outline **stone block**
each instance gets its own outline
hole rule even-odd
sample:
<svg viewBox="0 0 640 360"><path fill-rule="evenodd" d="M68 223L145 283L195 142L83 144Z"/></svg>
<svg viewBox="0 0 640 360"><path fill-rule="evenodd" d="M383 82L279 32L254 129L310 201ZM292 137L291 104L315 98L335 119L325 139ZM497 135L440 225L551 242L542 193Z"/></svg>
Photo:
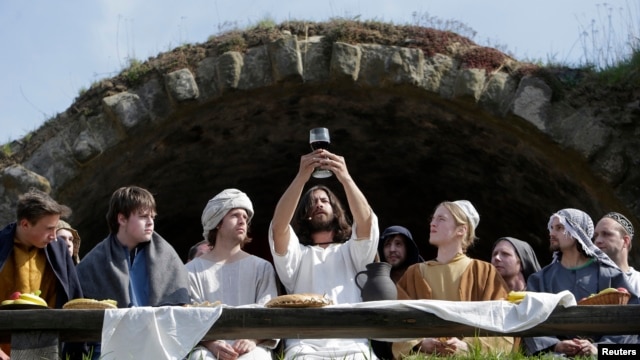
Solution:
<svg viewBox="0 0 640 360"><path fill-rule="evenodd" d="M82 164L86 163L95 158L102 152L100 145L92 135L87 131L82 131L79 135L75 141L72 146L72 153L75 160Z"/></svg>
<svg viewBox="0 0 640 360"><path fill-rule="evenodd" d="M199 90L194 77L188 69L180 69L165 75L165 84L170 97L174 101L179 103L180 102L197 99L199 95Z"/></svg>
<svg viewBox="0 0 640 360"><path fill-rule="evenodd" d="M532 124L545 133L546 125L549 118L550 103L552 95L552 90L542 79L535 77L527 76L520 81L513 104L512 111L515 115L519 116Z"/></svg>
<svg viewBox="0 0 640 360"><path fill-rule="evenodd" d="M582 110L572 112L569 116L560 118L556 115L554 120L547 125L547 133L557 141L565 146L572 148L580 152L585 159L589 159L601 149L607 145L611 136L611 129L602 125L598 119L586 111Z"/></svg>
<svg viewBox="0 0 640 360"><path fill-rule="evenodd" d="M226 91L237 88L241 75L241 71L243 67L243 57L241 53L235 51L231 51L225 53L218 57L216 62L217 82L216 88L220 90L222 94Z"/></svg>
<svg viewBox="0 0 640 360"><path fill-rule="evenodd" d="M170 99L160 78L159 77L155 77L135 89L135 94L139 96L146 109L148 109L152 122L153 121L161 122L169 117L173 110Z"/></svg>
<svg viewBox="0 0 640 360"><path fill-rule="evenodd" d="M362 53L358 81L371 86L378 86L399 85L403 84L410 85L420 85L424 76L424 58L421 50L413 48L406 48L394 46L387 46L371 44L361 45Z"/></svg>
<svg viewBox="0 0 640 360"><path fill-rule="evenodd" d="M358 78L358 75L360 71L360 62L362 53L360 47L344 43L337 42L333 44L330 63L329 75L331 79L336 80L348 79L355 82Z"/></svg>
<svg viewBox="0 0 640 360"><path fill-rule="evenodd" d="M103 106L106 113L113 118L126 129L130 129L140 124L150 120L150 116L139 96L135 94L127 92L124 92L103 98Z"/></svg>
<svg viewBox="0 0 640 360"><path fill-rule="evenodd" d="M303 70L298 41L295 36L283 36L283 37L268 44L269 58L270 56L273 77L276 82L291 81L297 81L301 82L303 78Z"/></svg>
<svg viewBox="0 0 640 360"><path fill-rule="evenodd" d="M4 225L16 221L15 215L16 211L15 207L19 196L27 191L31 188L35 188L48 193L51 191L51 186L48 180L44 177L34 172L29 170L20 164L12 164L0 170L0 223Z"/></svg>
<svg viewBox="0 0 640 360"><path fill-rule="evenodd" d="M47 193L51 191L51 186L48 180L39 174L32 171L19 164L14 164L8 166L0 171L0 179L6 194L19 195L26 192L31 188L35 188L43 191Z"/></svg>
<svg viewBox="0 0 640 360"><path fill-rule="evenodd" d="M514 99L517 83L511 76L503 72L496 72L487 80L485 88L480 98L480 104L486 109L492 113L498 115L506 115Z"/></svg>
<svg viewBox="0 0 640 360"><path fill-rule="evenodd" d="M441 93L441 86L444 84L446 88L448 84L452 83L455 78L454 61L451 57L441 54L437 54L432 57L425 59L423 67L423 78L421 85L425 90L436 93ZM453 95L453 87L449 86L448 91L444 91L449 94L449 98ZM454 73L451 76L450 73Z"/></svg>
<svg viewBox="0 0 640 360"><path fill-rule="evenodd" d="M196 72L197 76L196 79L199 89L200 95L198 99L201 102L207 101L221 95L221 91L217 88L217 70L216 72L217 63L215 57L208 57L199 62Z"/></svg>
<svg viewBox="0 0 640 360"><path fill-rule="evenodd" d="M242 90L259 88L268 86L274 83L271 62L269 55L268 49L266 45L260 46L248 49L244 55L240 76L237 87Z"/></svg>
<svg viewBox="0 0 640 360"><path fill-rule="evenodd" d="M485 85L486 71L483 69L461 69L458 73L454 87L454 97L469 97L477 102L479 100Z"/></svg>
<svg viewBox="0 0 640 360"><path fill-rule="evenodd" d="M71 136L68 128L47 140L22 163L28 169L45 177L50 183L52 188L57 188L76 176L77 175L78 167L71 149L69 145L69 140Z"/></svg>
<svg viewBox="0 0 640 360"><path fill-rule="evenodd" d="M330 71L330 65L331 61L325 50L325 45L322 41L322 36L314 36L299 42L299 46L303 65L303 77L305 82L323 82L328 80Z"/></svg>

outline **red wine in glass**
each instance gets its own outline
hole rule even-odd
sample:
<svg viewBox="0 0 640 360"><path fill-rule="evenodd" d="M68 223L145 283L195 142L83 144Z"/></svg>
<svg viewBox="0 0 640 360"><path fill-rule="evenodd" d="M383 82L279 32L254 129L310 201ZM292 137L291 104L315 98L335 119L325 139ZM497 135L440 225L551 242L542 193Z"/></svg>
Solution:
<svg viewBox="0 0 640 360"><path fill-rule="evenodd" d="M325 149L326 151L329 147L330 142L326 141L315 141L310 143L312 150L321 149Z"/></svg>
<svg viewBox="0 0 640 360"><path fill-rule="evenodd" d="M327 128L314 128L310 130L309 142L312 150L321 149L328 149L330 143L330 139L329 132ZM323 169L316 168L312 174L313 177L320 178L326 178L332 176L331 171Z"/></svg>

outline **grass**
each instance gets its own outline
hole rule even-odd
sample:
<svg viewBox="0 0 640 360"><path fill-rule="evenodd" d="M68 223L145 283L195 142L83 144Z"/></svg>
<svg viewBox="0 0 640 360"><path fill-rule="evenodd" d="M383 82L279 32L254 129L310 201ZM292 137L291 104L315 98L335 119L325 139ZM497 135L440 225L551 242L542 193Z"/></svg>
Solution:
<svg viewBox="0 0 640 360"><path fill-rule="evenodd" d="M140 84L147 73L148 74L152 69L148 63L144 63L134 58L128 58L128 66L122 73L122 75L126 80L129 86L134 87Z"/></svg>
<svg viewBox="0 0 640 360"><path fill-rule="evenodd" d="M529 356L516 352L507 354L501 353L490 353L484 352L478 348L473 348L466 354L456 354L444 357L451 360L476 360L480 359L485 360L551 360L559 358L551 354L547 355ZM406 360L429 360L442 359L442 356L421 354L412 354L404 358ZM284 353L278 353L274 355L274 359L279 360L284 360ZM592 359L596 357L577 356L572 359L583 360ZM189 354L186 358L186 360L202 360L202 357L196 358ZM82 360L91 360L92 354L86 354L82 356ZM68 355L65 360L70 360ZM340 359L332 359L335 360L342 360Z"/></svg>
<svg viewBox="0 0 640 360"><path fill-rule="evenodd" d="M598 15L596 19L592 19L586 24L580 24L580 41L582 49L582 55L586 66L592 66L599 70L618 67L622 63L627 62L640 48L640 6L637 1L625 1L625 7L614 8L611 4L606 3L598 4Z"/></svg>
<svg viewBox="0 0 640 360"><path fill-rule="evenodd" d="M480 345L476 344L471 346L468 353L460 354L455 354L446 356L432 355L421 353L413 353L403 358L406 360L429 360L442 359L444 358L452 360L525 360L551 360L558 359L558 356L553 354L544 354L533 356L526 355L522 352L517 352L505 353L493 351L486 351L482 350ZM279 360L284 360L284 355L281 351L274 355L274 359ZM597 357L581 356L577 356L572 359L581 360L593 359ZM364 358L370 358L366 353ZM331 360L342 360L337 358Z"/></svg>
<svg viewBox="0 0 640 360"><path fill-rule="evenodd" d="M635 49L631 55L630 58L619 61L615 66L608 67L600 71L595 73L595 75L600 81L604 85L610 86L619 85L630 88L637 88L640 84L640 49Z"/></svg>

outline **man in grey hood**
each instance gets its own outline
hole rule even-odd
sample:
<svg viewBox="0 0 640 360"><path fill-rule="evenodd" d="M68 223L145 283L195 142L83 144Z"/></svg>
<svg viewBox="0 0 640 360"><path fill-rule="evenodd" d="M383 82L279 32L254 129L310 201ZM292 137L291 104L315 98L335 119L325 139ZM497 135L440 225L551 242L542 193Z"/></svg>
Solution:
<svg viewBox="0 0 640 360"><path fill-rule="evenodd" d="M511 237L501 237L494 243L492 251L491 262L498 271L512 291L522 291L526 289L526 283L529 276L541 269L533 248L527 242Z"/></svg>

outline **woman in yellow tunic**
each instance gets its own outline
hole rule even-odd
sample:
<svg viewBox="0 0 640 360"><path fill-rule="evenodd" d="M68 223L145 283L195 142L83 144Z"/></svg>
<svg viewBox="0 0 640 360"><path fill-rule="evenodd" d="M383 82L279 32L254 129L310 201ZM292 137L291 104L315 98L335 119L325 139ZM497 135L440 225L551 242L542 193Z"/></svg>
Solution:
<svg viewBox="0 0 640 360"><path fill-rule="evenodd" d="M479 214L470 202L465 200L450 202L444 202L438 205L431 220L429 242L438 248L437 257L433 260L410 266L397 284L398 292L398 299L431 299L455 301L482 301L504 299L508 293L508 287L497 271L490 263L470 258L465 255L467 248L472 245L475 239L475 231L479 223ZM415 352L444 355L467 352L473 346L479 346L486 351L511 352L514 339L501 337L483 337L459 338L454 337L444 340L440 338L426 338L393 343L394 358L399 359Z"/></svg>

